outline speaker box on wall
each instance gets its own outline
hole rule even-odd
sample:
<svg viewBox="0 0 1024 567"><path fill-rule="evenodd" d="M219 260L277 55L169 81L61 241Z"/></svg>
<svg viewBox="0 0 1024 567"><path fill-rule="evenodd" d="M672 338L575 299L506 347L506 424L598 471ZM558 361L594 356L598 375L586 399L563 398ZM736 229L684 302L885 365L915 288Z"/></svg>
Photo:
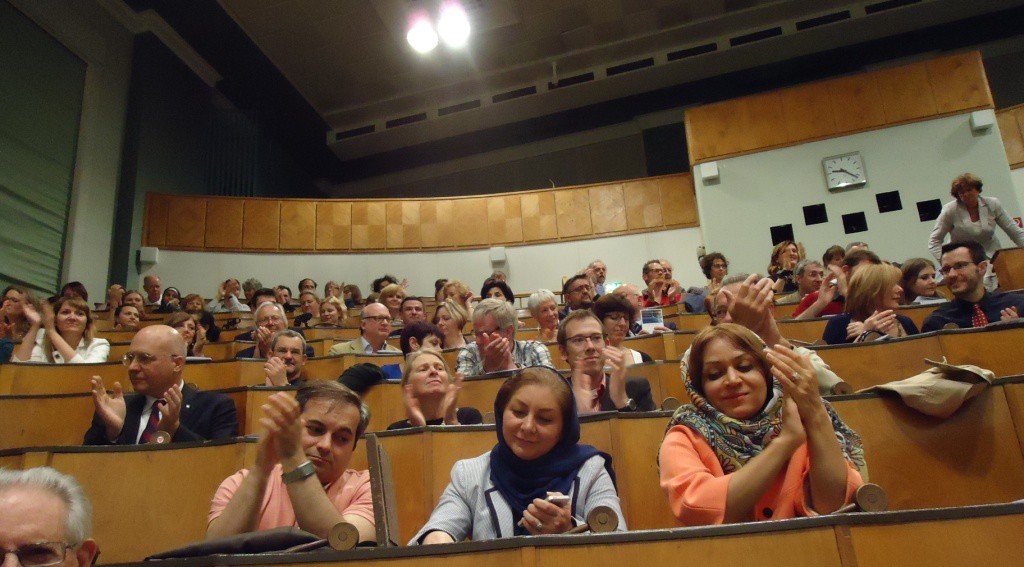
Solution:
<svg viewBox="0 0 1024 567"><path fill-rule="evenodd" d="M828 217L825 204L816 204L802 207L805 221L805 224L809 226L828 222Z"/></svg>
<svg viewBox="0 0 1024 567"><path fill-rule="evenodd" d="M879 213L884 213L902 210L902 204L900 195L898 191L890 191L892 192L879 193L875 195Z"/></svg>
<svg viewBox="0 0 1024 567"><path fill-rule="evenodd" d="M783 241L795 241L792 224L788 224L770 227L772 242L773 247Z"/></svg>
<svg viewBox="0 0 1024 567"><path fill-rule="evenodd" d="M845 233L848 234L867 231L868 230L865 213L861 212L842 215L842 217Z"/></svg>
<svg viewBox="0 0 1024 567"><path fill-rule="evenodd" d="M942 204L940 199L931 199L933 200L921 201L916 203L919 215L920 222L926 222L935 220L939 215L942 208Z"/></svg>

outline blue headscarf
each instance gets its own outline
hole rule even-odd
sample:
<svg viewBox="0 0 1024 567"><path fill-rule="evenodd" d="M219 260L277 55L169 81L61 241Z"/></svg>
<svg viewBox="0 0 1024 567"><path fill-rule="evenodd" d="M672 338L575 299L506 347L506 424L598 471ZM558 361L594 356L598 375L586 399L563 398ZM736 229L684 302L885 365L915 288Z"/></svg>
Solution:
<svg viewBox="0 0 1024 567"><path fill-rule="evenodd" d="M580 424L571 386L567 382L571 409L568 415L563 415L562 437L548 453L536 459L527 461L518 458L507 444L503 434L503 419L504 407L499 407L497 398L494 410L498 442L490 453L490 479L508 504L513 514L514 535L529 535L528 531L519 525L523 513L535 498L545 498L548 492L556 492L569 495L579 470L587 460L596 455L602 456L605 460L605 466L614 484L615 478L611 456L589 445L580 445ZM553 369L545 366L537 366L551 372L560 380L566 380ZM571 512L575 517L575 508Z"/></svg>

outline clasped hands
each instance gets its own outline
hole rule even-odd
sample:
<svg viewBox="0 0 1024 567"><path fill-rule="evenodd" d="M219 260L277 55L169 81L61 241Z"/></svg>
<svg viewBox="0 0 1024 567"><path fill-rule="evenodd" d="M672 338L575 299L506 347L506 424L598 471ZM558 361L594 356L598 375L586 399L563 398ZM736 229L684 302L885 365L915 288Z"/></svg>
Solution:
<svg viewBox="0 0 1024 567"><path fill-rule="evenodd" d="M122 387L120 382L114 382L112 393L108 393L100 376L93 376L91 380L92 396L97 413L105 425L107 440L114 441L120 434L125 422L127 411ZM182 405L182 395L180 385L174 385L163 393L163 398L154 401L154 408L161 414L156 429L169 433L173 438L180 425L180 416Z"/></svg>
<svg viewBox="0 0 1024 567"><path fill-rule="evenodd" d="M445 425L460 425L457 416L458 400L463 384L464 377L462 373L455 373L451 382L447 382L445 392L439 407ZM413 426L425 426L427 421L423 413L419 399L413 393L413 388L412 384L406 384L403 389L403 395L409 423Z"/></svg>
<svg viewBox="0 0 1024 567"><path fill-rule="evenodd" d="M771 372L783 388L782 429L777 439L794 451L807 440L808 432L816 431L822 419L830 419L825 409L819 390L816 372L808 356L799 354L787 346L778 345L764 350L772 366ZM772 396L770 391L765 395Z"/></svg>
<svg viewBox="0 0 1024 567"><path fill-rule="evenodd" d="M286 392L279 392L270 396L262 407L263 415L259 421L267 432L258 442L255 468L263 474L268 475L279 462L297 460L305 457L301 446L302 432L301 410L297 400ZM303 463L294 462L295 467Z"/></svg>
<svg viewBox="0 0 1024 567"><path fill-rule="evenodd" d="M493 372L505 370L514 370L516 366L513 355L513 342L499 333L481 333L477 338L476 343L480 353L484 372Z"/></svg>

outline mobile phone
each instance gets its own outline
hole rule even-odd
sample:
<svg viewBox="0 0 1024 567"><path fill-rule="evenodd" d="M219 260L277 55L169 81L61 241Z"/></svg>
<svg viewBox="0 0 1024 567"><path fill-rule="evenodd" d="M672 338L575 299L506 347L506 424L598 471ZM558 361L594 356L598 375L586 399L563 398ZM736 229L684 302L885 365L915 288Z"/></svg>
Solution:
<svg viewBox="0 0 1024 567"><path fill-rule="evenodd" d="M570 503L570 497L566 495L557 494L553 494L546 497L545 501L561 506Z"/></svg>

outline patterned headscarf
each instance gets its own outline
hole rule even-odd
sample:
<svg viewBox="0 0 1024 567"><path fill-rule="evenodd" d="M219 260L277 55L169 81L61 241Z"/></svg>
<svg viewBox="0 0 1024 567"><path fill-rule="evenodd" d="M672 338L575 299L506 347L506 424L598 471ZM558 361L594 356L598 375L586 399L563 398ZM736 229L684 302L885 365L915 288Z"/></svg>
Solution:
<svg viewBox="0 0 1024 567"><path fill-rule="evenodd" d="M691 404L679 407L673 415L665 432L677 425L687 426L705 439L716 454L724 472L728 474L739 470L752 458L760 453L780 433L782 426L782 389L778 381L772 378L771 397L763 409L750 420L740 420L729 417L710 404L696 389L688 373L683 380L689 392ZM826 409L845 458L859 471L863 469L865 464L861 439L854 431L844 424L829 403L823 400Z"/></svg>

